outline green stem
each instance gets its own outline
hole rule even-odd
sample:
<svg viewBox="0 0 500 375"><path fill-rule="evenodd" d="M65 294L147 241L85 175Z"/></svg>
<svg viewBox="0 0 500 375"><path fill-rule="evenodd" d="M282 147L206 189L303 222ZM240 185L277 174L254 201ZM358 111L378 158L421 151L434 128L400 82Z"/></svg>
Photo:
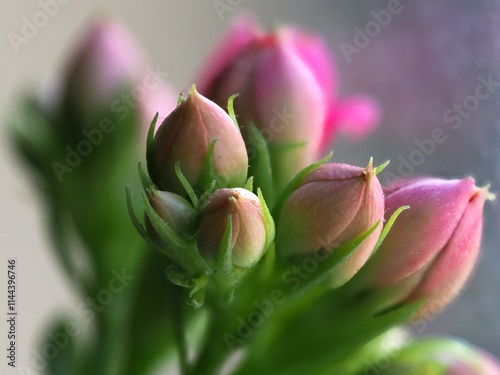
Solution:
<svg viewBox="0 0 500 375"><path fill-rule="evenodd" d="M211 328L200 354L195 364L194 363L192 373L198 375L215 375L219 373L220 367L224 360L231 353L224 341L223 335L225 331L225 327L224 323L226 320L225 314L221 310L217 309L213 311Z"/></svg>
<svg viewBox="0 0 500 375"><path fill-rule="evenodd" d="M187 348L185 336L185 327L183 313L184 298L184 294L182 293L177 288L175 289L176 297L174 313L175 328L175 334L177 342L177 347L179 359L179 363L181 374L186 375L190 375L190 367L188 362L187 353Z"/></svg>

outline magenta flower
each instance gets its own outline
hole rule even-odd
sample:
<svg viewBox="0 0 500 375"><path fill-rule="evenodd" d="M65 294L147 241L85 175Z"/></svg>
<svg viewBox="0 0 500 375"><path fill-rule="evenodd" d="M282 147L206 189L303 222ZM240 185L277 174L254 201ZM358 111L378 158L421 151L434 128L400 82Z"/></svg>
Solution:
<svg viewBox="0 0 500 375"><path fill-rule="evenodd" d="M420 312L421 316L438 312L456 296L471 274L479 253L482 230L483 207L487 194L484 189L477 189L472 178L460 180L444 180L433 178L423 178L395 183L388 188L385 203L387 220L399 206L409 205L410 209L403 212L398 218L376 255L375 283L379 285L393 285L401 289L401 293L405 295L406 300L413 301L426 297L427 301Z"/></svg>
<svg viewBox="0 0 500 375"><path fill-rule="evenodd" d="M308 175L300 186L290 197L283 208L277 231L277 251L283 255L306 255L322 249L331 252L348 240L352 240L380 222L377 228L336 272L334 284L341 285L354 276L364 264L372 252L381 230L384 213L384 201L382 189L371 165L366 168L356 167L344 164L331 163L321 166Z"/></svg>
<svg viewBox="0 0 500 375"><path fill-rule="evenodd" d="M276 179L286 182L297 171L317 160L323 155L337 132L341 130L357 137L362 136L369 132L378 121L378 108L370 99L363 97L355 97L344 100L337 98L337 78L332 59L322 39L298 29L290 27L284 27L272 33L265 33L249 19L239 19L228 32L205 65L207 68L202 72L197 81L200 92L221 105L225 104L229 96L237 92L241 96L235 100L236 113L239 117L240 126L245 127L250 121L255 123L271 146L277 146L286 143L305 144L301 147L296 147L275 160Z"/></svg>

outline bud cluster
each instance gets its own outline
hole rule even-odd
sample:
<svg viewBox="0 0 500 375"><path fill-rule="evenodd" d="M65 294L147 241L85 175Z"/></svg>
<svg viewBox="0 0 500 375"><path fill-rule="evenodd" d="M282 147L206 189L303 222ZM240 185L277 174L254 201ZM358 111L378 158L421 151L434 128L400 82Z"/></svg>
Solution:
<svg viewBox="0 0 500 375"><path fill-rule="evenodd" d="M336 81L325 46L320 39L293 28L283 28L274 33L265 33L249 20L237 24L222 44L200 81L201 94L192 86L187 97L179 99L178 105L156 130L154 121L148 136L147 159L149 178L143 174L143 180L150 209L146 211L146 228L152 241L161 247L187 274L187 279L226 273L224 282L237 280L248 270L255 268L268 249L272 248L280 262L293 263L319 252L326 258L332 258L327 278L330 288L339 288L360 273L364 289L379 292L390 291L386 307L422 301L418 316L436 313L454 298L470 276L478 256L482 229L482 211L488 192L476 187L473 179L451 180L424 178L398 182L383 189L376 174L383 167L373 168L372 161L364 168L341 163L317 162L338 120L351 123L351 133L361 133L361 128L376 121L374 116L362 116L375 107L357 97L342 103L332 99ZM290 114L286 125L277 130L275 112L283 108ZM257 157L253 152L252 147L258 147Z"/></svg>

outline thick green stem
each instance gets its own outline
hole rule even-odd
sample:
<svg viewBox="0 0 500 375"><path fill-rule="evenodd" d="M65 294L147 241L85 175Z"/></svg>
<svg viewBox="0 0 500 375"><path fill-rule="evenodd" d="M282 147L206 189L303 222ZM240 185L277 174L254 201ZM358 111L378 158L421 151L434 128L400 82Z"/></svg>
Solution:
<svg viewBox="0 0 500 375"><path fill-rule="evenodd" d="M210 331L208 335L202 350L197 360L192 369L192 373L198 375L217 375L223 362L231 353L224 340L225 324L226 318L221 310L213 311L213 318Z"/></svg>

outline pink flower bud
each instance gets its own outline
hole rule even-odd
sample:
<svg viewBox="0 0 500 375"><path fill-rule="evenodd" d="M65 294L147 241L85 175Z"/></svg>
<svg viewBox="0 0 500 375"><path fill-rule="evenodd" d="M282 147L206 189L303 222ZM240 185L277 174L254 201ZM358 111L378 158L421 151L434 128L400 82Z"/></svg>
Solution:
<svg viewBox="0 0 500 375"><path fill-rule="evenodd" d="M71 106L74 115L81 116L87 121L96 121L95 114L103 116L99 111L106 110L117 114L120 120L129 117L137 107L144 140L150 123L157 111L164 117L175 108L176 97L163 80L161 71L157 73L158 67L150 66L142 50L123 25L116 21L103 20L96 22L79 45L68 67L65 80L65 95Z"/></svg>
<svg viewBox="0 0 500 375"><path fill-rule="evenodd" d="M149 194L149 202L157 214L175 231L187 237L195 233L194 226L196 218L196 212L192 205L184 198L174 193L162 191L154 191Z"/></svg>
<svg viewBox="0 0 500 375"><path fill-rule="evenodd" d="M81 43L74 56L67 75L68 86L77 100L83 101L82 106L90 108L98 108L109 103L115 96L122 85L129 84L133 77L137 76L144 67L145 58L137 44L120 23L105 20L95 23Z"/></svg>
<svg viewBox="0 0 500 375"><path fill-rule="evenodd" d="M476 188L472 178L457 180L445 180L433 178L422 178L396 183L388 188L385 203L387 220L399 206L407 205L411 208L401 213L376 255L374 278L376 284L383 286L395 285L400 286L408 301L414 301L427 297L428 299L419 314L423 316L438 312L455 297L468 279L476 262L479 253L482 229L483 206L488 194L482 189Z"/></svg>
<svg viewBox="0 0 500 375"><path fill-rule="evenodd" d="M336 272L335 279L335 284L341 285L350 279L364 264L370 255L381 231L384 212L384 202L382 189L371 165L366 168L362 168L343 164L334 163L322 165L308 175L297 190L291 195L285 204L281 214L277 232L277 252L286 255L302 255L323 249L330 252L347 241L352 240L380 222L377 228Z"/></svg>
<svg viewBox="0 0 500 375"><path fill-rule="evenodd" d="M207 177L203 179L202 172L212 141L216 140L213 157L214 168L220 183L224 187L231 187L242 186L246 180L248 161L245 145L238 129L228 114L216 104L202 96L193 87L187 99L183 102L163 121L154 138L152 155L148 163L149 168L153 182L163 190L171 191L184 196L185 192L175 172L175 164L180 161L182 173L192 185L202 191L213 181Z"/></svg>
<svg viewBox="0 0 500 375"><path fill-rule="evenodd" d="M250 191L240 188L229 189L225 188L216 191L211 195L201 210L201 219L197 236L198 245L200 253L208 259L215 260L219 246L227 226L229 215L232 219L232 257L234 265L243 268L249 268L256 264L263 254L266 246L272 239L266 238L269 236L263 214L263 209L257 196Z"/></svg>
<svg viewBox="0 0 500 375"><path fill-rule="evenodd" d="M341 128L358 136L369 131L378 120L378 107L368 99L347 101L346 105L335 98L337 87L337 79L332 60L324 43L320 38L295 28L284 27L275 32L265 33L254 23L247 19L239 19L215 51L214 56L208 63L197 81L201 92L221 105L225 103L230 95L238 92L241 96L235 100L236 113L239 117L240 126L245 127L249 121L254 122L270 145L281 145L288 142L306 144L302 147L297 147L275 160L277 179L286 182L295 173L318 159L329 145L335 133L334 129Z"/></svg>

